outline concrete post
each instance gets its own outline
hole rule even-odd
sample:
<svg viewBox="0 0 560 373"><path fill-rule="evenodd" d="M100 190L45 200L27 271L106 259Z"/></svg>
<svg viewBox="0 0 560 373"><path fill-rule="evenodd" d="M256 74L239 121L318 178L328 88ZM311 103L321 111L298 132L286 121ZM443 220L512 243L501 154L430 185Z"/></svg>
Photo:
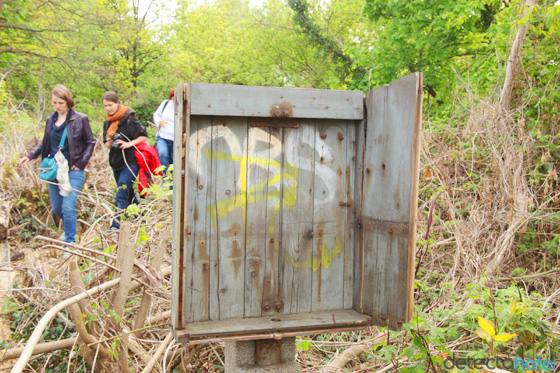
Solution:
<svg viewBox="0 0 560 373"><path fill-rule="evenodd" d="M262 373L266 372L289 373L299 373L303 370L295 360L296 350L296 346L295 337L288 337L280 340L270 339L247 341L225 341L225 373Z"/></svg>

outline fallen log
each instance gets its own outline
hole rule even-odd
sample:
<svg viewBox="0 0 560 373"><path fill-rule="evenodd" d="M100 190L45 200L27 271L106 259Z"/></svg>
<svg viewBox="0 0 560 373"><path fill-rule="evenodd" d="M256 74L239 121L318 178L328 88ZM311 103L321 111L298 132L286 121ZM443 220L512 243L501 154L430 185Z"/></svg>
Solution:
<svg viewBox="0 0 560 373"><path fill-rule="evenodd" d="M166 337L160 346L159 346L154 355L148 364L141 373L151 373L154 366L169 344L173 339L173 335L170 331Z"/></svg>
<svg viewBox="0 0 560 373"><path fill-rule="evenodd" d="M322 373L328 373L343 372L346 365L350 360L360 356L365 352L369 350L369 348L379 340L383 339L387 337L387 332L379 334L372 339L360 344L356 344L347 349L342 353L336 357L333 361L328 364L322 369Z"/></svg>
<svg viewBox="0 0 560 373"><path fill-rule="evenodd" d="M72 348L77 342L78 337L71 337L71 338L55 341L48 342L36 345L32 351L32 355L36 355L44 353L48 353L53 352L58 350L62 350ZM19 358L25 347L18 347L5 350L0 357L0 361L1 361Z"/></svg>

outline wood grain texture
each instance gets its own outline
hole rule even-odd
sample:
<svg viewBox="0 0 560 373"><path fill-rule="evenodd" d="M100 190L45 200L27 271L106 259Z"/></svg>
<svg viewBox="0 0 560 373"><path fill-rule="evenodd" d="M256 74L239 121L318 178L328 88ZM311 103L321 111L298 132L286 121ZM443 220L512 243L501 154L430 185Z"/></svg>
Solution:
<svg viewBox="0 0 560 373"><path fill-rule="evenodd" d="M416 217L420 117L421 113L421 75L414 74L367 93L367 123L364 119L364 102L362 92L353 92L195 84L183 85L186 92L177 108L176 128L180 127L184 137L176 135L176 142L183 142L174 150L181 160L175 168L176 182L174 189L174 276L179 278L179 288L172 290L172 307L183 306L172 319L176 338L201 342L222 339L249 339L259 336L343 330L374 324L398 328L411 317ZM299 121L299 128L250 126L252 118L269 117L277 105Z"/></svg>
<svg viewBox="0 0 560 373"><path fill-rule="evenodd" d="M363 243L363 230L361 229L361 224L363 197L363 186L365 146L366 124L365 117L357 127L356 151L356 171L354 177L354 192L356 201L354 223L354 261L353 265L354 273L354 279L352 296L353 300L353 308L360 312L364 312L364 307L363 305L365 297L364 291L365 287L365 253Z"/></svg>
<svg viewBox="0 0 560 373"><path fill-rule="evenodd" d="M278 236L280 231L280 221L275 215L279 208L282 198L282 144L281 137L284 131L279 128L254 128L249 128L247 148L247 154L249 155L247 185L247 213L246 236L247 247L245 262L246 267L245 278L245 317L255 317L276 312L273 306L277 299L278 287L278 272L279 252L274 246L275 240ZM268 309L262 308L266 304L270 305Z"/></svg>
<svg viewBox="0 0 560 373"><path fill-rule="evenodd" d="M317 121L315 136L315 161L314 184L313 235L312 291L311 298L313 311L320 311L335 309L342 309L344 301L344 264L346 244L345 239L345 230L348 209L346 187L346 158L347 152L346 123L329 120Z"/></svg>
<svg viewBox="0 0 560 373"><path fill-rule="evenodd" d="M369 92L366 97L367 119L363 176L362 222L364 270L361 274L367 282L362 289L361 309L383 323L396 324L406 322L410 319L412 308L414 244L415 238L410 227L416 225L413 217L416 213L418 173L418 142L420 126L417 105L421 105L420 74L411 74L392 83Z"/></svg>
<svg viewBox="0 0 560 373"><path fill-rule="evenodd" d="M313 89L243 86L195 83L189 83L193 93L191 105L192 115L234 116L249 117L272 117L271 113L277 106L281 109L285 108L291 111L290 117L298 118L351 119L360 121L363 117L363 93L359 91L345 91Z"/></svg>
<svg viewBox="0 0 560 373"><path fill-rule="evenodd" d="M317 331L333 331L346 329L350 328L355 329L366 326L371 323L371 317L359 313L353 310L332 310L330 311L320 312L302 313L291 315L280 315L277 317L266 317L247 319L236 319L221 321L211 321L188 324L186 327L178 336L179 341L184 340L194 341L198 340L225 339L229 337L233 337L237 338L250 335L261 335L266 334L269 338L274 336L292 332L311 333Z"/></svg>
<svg viewBox="0 0 560 373"><path fill-rule="evenodd" d="M355 255L356 235L357 231L356 218L358 212L359 202L359 197L357 197L355 185L357 170L357 159L359 156L357 152L357 137L359 128L360 127L349 121L346 125L346 159L344 173L345 201L347 205L345 210L346 216L344 231L344 255L343 278L343 301L342 308L347 309L354 308L354 299L353 294L355 278L354 263L356 259Z"/></svg>
<svg viewBox="0 0 560 373"><path fill-rule="evenodd" d="M174 157L173 202L172 247L172 267L171 280L172 284L171 293L171 308L172 312L171 319L173 330L181 329L184 322L184 317L185 307L184 300L185 284L184 249L187 242L186 229L188 225L186 208L187 192L185 181L188 170L188 161L186 157L186 141L189 131L190 115L187 84L179 83L175 89L174 142Z"/></svg>
<svg viewBox="0 0 560 373"><path fill-rule="evenodd" d="M187 181L187 189L190 197L187 202L187 214L190 220L186 231L190 231L185 248L186 265L185 276L185 292L186 320L189 322L209 319L210 299L210 270L211 266L210 255L211 246L210 242L211 220L206 206L210 206L212 186L211 180L212 174L212 162L206 157L205 152L211 152L212 146L212 122L210 117L200 117L192 116L188 141L189 175Z"/></svg>
<svg viewBox="0 0 560 373"><path fill-rule="evenodd" d="M280 288L279 297L284 300L284 312L289 314L307 312L312 311L312 305L311 288L312 284L313 232L314 182L315 162L315 120L302 120L300 129L284 129L284 160L283 169L286 176L283 180L283 200L280 212L282 224L279 249L283 258L281 268Z"/></svg>
<svg viewBox="0 0 560 373"><path fill-rule="evenodd" d="M243 316L244 310L243 300L244 294L245 264L244 266L247 195L247 159L246 148L248 129L246 118L228 117L213 117L212 153L206 156L212 159L212 189L211 196L212 208L216 207L216 213L211 212L212 227L211 240L211 272L210 285L211 291L210 318L216 320ZM213 302L216 298L218 303Z"/></svg>

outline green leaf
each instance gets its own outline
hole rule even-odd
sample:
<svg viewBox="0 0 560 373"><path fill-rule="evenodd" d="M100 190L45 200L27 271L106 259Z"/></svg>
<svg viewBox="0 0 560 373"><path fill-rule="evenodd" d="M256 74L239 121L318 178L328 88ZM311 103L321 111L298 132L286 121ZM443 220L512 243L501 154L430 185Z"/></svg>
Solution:
<svg viewBox="0 0 560 373"><path fill-rule="evenodd" d="M297 343L297 348L299 351L304 350L304 351L308 351L310 347L312 347L313 343L308 340L304 339Z"/></svg>

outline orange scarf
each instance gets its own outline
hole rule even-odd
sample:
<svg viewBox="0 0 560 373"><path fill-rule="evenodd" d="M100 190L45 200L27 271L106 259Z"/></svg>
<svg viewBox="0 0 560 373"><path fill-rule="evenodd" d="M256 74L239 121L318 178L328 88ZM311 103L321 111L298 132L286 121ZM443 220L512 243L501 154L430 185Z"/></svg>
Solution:
<svg viewBox="0 0 560 373"><path fill-rule="evenodd" d="M119 105L119 107L116 112L112 115L107 115L106 119L108 123L110 123L106 134L106 138L107 140L111 140L112 139L114 134L117 132L120 121L125 115L127 111L131 108L123 105Z"/></svg>

